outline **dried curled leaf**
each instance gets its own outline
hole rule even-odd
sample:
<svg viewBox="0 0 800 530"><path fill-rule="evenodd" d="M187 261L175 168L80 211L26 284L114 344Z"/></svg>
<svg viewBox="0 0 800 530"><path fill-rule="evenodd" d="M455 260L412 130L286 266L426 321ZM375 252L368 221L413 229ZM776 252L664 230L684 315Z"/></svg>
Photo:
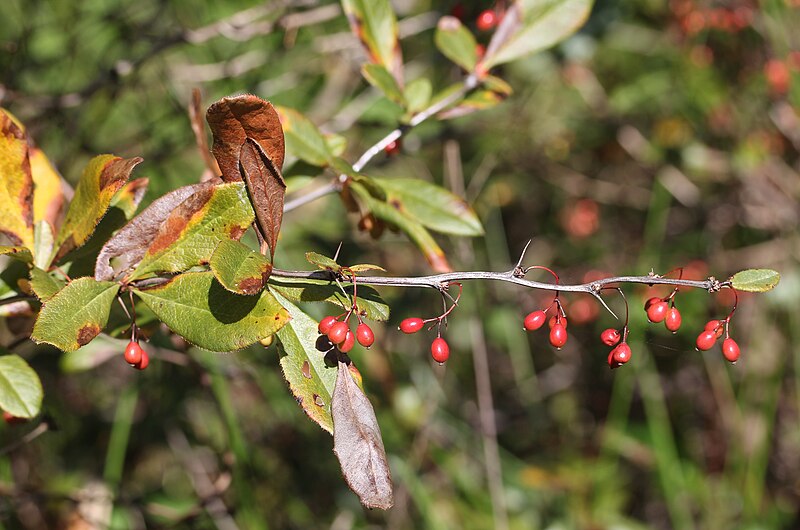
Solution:
<svg viewBox="0 0 800 530"><path fill-rule="evenodd" d="M346 364L339 362L336 384L332 398L331 408L334 430L334 451L340 462L343 474L350 488L358 495L361 502L365 507L387 510L393 506L393 491L391 474L380 431L372 405L352 376Z"/></svg>
<svg viewBox="0 0 800 530"><path fill-rule="evenodd" d="M272 104L254 95L243 95L223 98L210 106L205 116L213 133L213 144L212 151L219 165L223 180L229 182L242 180L239 164L240 153L248 137L255 140L275 167L280 171L283 165L285 150L283 131L279 117Z"/></svg>
<svg viewBox="0 0 800 530"><path fill-rule="evenodd" d="M270 248L270 258L274 257L275 249L282 221L286 184L278 168L255 140L248 138L241 149L240 158L241 170L256 217L259 232Z"/></svg>

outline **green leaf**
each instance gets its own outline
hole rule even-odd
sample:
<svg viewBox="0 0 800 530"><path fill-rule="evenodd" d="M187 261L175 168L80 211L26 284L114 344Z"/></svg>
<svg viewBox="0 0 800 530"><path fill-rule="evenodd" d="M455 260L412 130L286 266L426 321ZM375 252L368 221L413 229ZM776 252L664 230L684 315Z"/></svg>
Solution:
<svg viewBox="0 0 800 530"><path fill-rule="evenodd" d="M216 279L228 290L238 294L247 295L255 295L264 288L272 270L272 266L267 257L234 240L224 240L219 243L210 260L209 265Z"/></svg>
<svg viewBox="0 0 800 530"><path fill-rule="evenodd" d="M369 83L380 90L388 99L404 107L406 103L402 90L395 79L384 66L378 64L366 63L362 65L362 74Z"/></svg>
<svg viewBox="0 0 800 530"><path fill-rule="evenodd" d="M327 149L334 157L338 157L342 155L346 149L347 145L347 140L344 136L334 133L325 133L324 136ZM287 194L289 191L287 181Z"/></svg>
<svg viewBox="0 0 800 530"><path fill-rule="evenodd" d="M488 47L483 64L487 70L497 65L515 60L527 55L550 47L566 39L584 24L591 10L593 0L522 0L511 5Z"/></svg>
<svg viewBox="0 0 800 530"><path fill-rule="evenodd" d="M375 179L378 183L387 193L387 203L396 209L406 214L428 228L440 232L466 236L478 236L483 234L483 228L477 216L470 206L463 200L441 187L431 183L417 179Z"/></svg>
<svg viewBox="0 0 800 530"><path fill-rule="evenodd" d="M380 266L372 264L358 264L347 267L351 272L358 273L372 271L376 271L387 272L384 268Z"/></svg>
<svg viewBox="0 0 800 530"><path fill-rule="evenodd" d="M42 269L34 266L30 271L31 283L31 287L36 295L41 301L45 301L49 299L61 290L67 284L64 282L56 279Z"/></svg>
<svg viewBox="0 0 800 530"><path fill-rule="evenodd" d="M31 338L38 343L46 343L51 344L66 352L73 351L88 343L98 335L106 325L111 305L121 285L114 282L99 282L90 277L83 277L71 281L60 291L44 302L34 326Z"/></svg>
<svg viewBox="0 0 800 530"><path fill-rule="evenodd" d="M276 106L284 132L287 151L303 161L316 166L325 167L331 164L332 155L328 147L325 137L311 121L299 112L287 107Z"/></svg>
<svg viewBox="0 0 800 530"><path fill-rule="evenodd" d="M440 19L437 25L434 40L437 47L446 57L464 69L468 72L473 72L478 60L477 43L472 33L456 18L451 16L445 16Z"/></svg>
<svg viewBox="0 0 800 530"><path fill-rule="evenodd" d="M738 272L730 278L733 289L750 292L765 292L773 289L780 282L780 275L777 271L770 269L749 269Z"/></svg>
<svg viewBox="0 0 800 530"><path fill-rule="evenodd" d="M264 291L255 296L241 296L228 291L216 280L211 272L183 273L171 279L168 283L144 290L134 290L144 303L173 331L195 345L213 351L234 351L245 347L275 333L289 320L289 315L269 291Z"/></svg>
<svg viewBox="0 0 800 530"><path fill-rule="evenodd" d="M361 203L365 209L372 213L375 217L403 231L422 252L428 262L436 272L448 272L452 270L443 251L423 225L405 212L384 201L374 198L363 185L356 182L351 182L349 187Z"/></svg>
<svg viewBox="0 0 800 530"><path fill-rule="evenodd" d="M10 246L0 245L0 255L6 255L10 257L20 261L24 263L31 263L33 260L33 256L30 249L26 247L20 246Z"/></svg>
<svg viewBox="0 0 800 530"><path fill-rule="evenodd" d="M406 85L404 92L404 97L407 103L407 112L414 114L426 108L430 101L432 93L432 86L430 81L426 78L419 78Z"/></svg>
<svg viewBox="0 0 800 530"><path fill-rule="evenodd" d="M332 259L320 254L313 252L307 252L305 255L306 260L310 263L316 266L322 270L329 270L337 273L341 271L342 267Z"/></svg>
<svg viewBox="0 0 800 530"><path fill-rule="evenodd" d="M37 374L26 361L17 355L9 354L0 356L0 408L19 418L33 418L39 413L43 397L43 391L40 379Z"/></svg>
<svg viewBox="0 0 800 530"><path fill-rule="evenodd" d="M398 30L396 18L389 0L342 0L342 4L353 32L359 39L367 50L370 62L381 65L389 71L396 80L398 85L402 85L402 59L401 50L398 39Z"/></svg>
<svg viewBox="0 0 800 530"><path fill-rule="evenodd" d="M326 363L324 353L317 350L315 345L319 335L317 328L318 323L282 296L280 291L273 293L292 318L277 334L279 341L280 364L291 391L307 415L329 433L334 432L330 409L332 396L337 376L336 363L329 367Z"/></svg>
<svg viewBox="0 0 800 530"><path fill-rule="evenodd" d="M54 238L53 229L49 222L45 220L41 220L36 223L34 229L34 245L33 252L35 265L40 268L45 269L49 268L50 262L52 255L54 243Z"/></svg>
<svg viewBox="0 0 800 530"><path fill-rule="evenodd" d="M474 112L491 108L502 102L506 96L492 90L479 89L471 93L454 107L443 111L438 114L439 119L451 119L464 116Z"/></svg>
<svg viewBox="0 0 800 530"><path fill-rule="evenodd" d="M270 288L292 302L326 302L334 304L338 308L349 307L353 290L352 285L344 286L345 294L334 281L323 279L305 279L278 277L272 276L269 281ZM357 304L359 311L364 311L367 319L378 321L387 321L390 314L390 308L382 299L379 293L370 286L359 285L357 290L358 296Z"/></svg>
<svg viewBox="0 0 800 530"><path fill-rule="evenodd" d="M202 189L181 203L162 224L160 229L129 279L137 279L151 274L163 272L180 272L202 263L207 263L219 243L227 239L238 239L254 220L254 214L249 202L244 184L239 181Z"/></svg>
<svg viewBox="0 0 800 530"><path fill-rule="evenodd" d="M51 262L57 262L70 251L81 246L87 241L106 212L114 196L127 181L135 166L142 162L142 158L125 159L111 155L101 155L92 159L85 169L76 189L63 223L55 240L54 248L55 252Z"/></svg>

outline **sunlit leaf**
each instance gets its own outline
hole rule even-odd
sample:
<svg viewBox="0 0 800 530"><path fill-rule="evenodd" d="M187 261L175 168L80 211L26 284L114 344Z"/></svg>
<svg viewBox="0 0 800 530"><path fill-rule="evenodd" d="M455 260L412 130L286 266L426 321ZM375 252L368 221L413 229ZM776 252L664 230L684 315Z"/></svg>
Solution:
<svg viewBox="0 0 800 530"><path fill-rule="evenodd" d="M21 245L29 248L33 248L33 183L28 152L28 143L24 131L5 110L0 109L0 234L5 235L13 245Z"/></svg>
<svg viewBox="0 0 800 530"><path fill-rule="evenodd" d="M166 283L152 288L134 290L144 303L173 331L195 345L209 350L222 352L239 350L277 332L290 318L288 313L268 290L253 296L241 296L228 291L216 280L211 272L179 274Z"/></svg>
<svg viewBox="0 0 800 530"><path fill-rule="evenodd" d="M264 288L272 270L272 265L266 257L237 241L231 240L222 240L212 255L209 264L212 271L217 280L227 289L237 294L250 295L256 294Z"/></svg>
<svg viewBox="0 0 800 530"><path fill-rule="evenodd" d="M510 4L487 49L483 65L487 70L497 65L515 60L532 53L545 49L562 41L568 37L584 24L591 10L593 0L519 0Z"/></svg>
<svg viewBox="0 0 800 530"><path fill-rule="evenodd" d="M210 106L206 114L206 118L213 134L213 153L219 165L223 179L228 183L242 180L239 163L241 150L247 138L250 138L258 143L279 172L283 166L285 152L284 135L279 118L272 104L254 95L243 95L223 98Z"/></svg>
<svg viewBox="0 0 800 530"><path fill-rule="evenodd" d="M44 302L35 324L31 337L35 342L51 344L66 352L73 351L88 343L98 335L106 325L111 305L121 285L114 282L99 282L90 277L83 277L71 281L60 291Z"/></svg>
<svg viewBox="0 0 800 530"><path fill-rule="evenodd" d="M114 196L128 180L135 166L141 162L142 158L125 159L111 155L100 155L91 160L84 171L68 209L63 223L55 239L53 262L57 262L69 252L81 246L87 241L106 212Z"/></svg>
<svg viewBox="0 0 800 530"><path fill-rule="evenodd" d="M17 418L33 418L39 413L43 397L43 391L40 379L37 374L26 361L17 355L9 354L3 350L4 355L0 356L0 408Z"/></svg>
<svg viewBox="0 0 800 530"><path fill-rule="evenodd" d="M401 87L403 83L402 68L402 56L398 36L397 22L392 6L388 0L342 0L342 4L350 24L352 32L358 37L366 49L371 62L385 67L392 75Z"/></svg>
<svg viewBox="0 0 800 530"><path fill-rule="evenodd" d="M472 34L457 18L450 16L445 16L440 19L437 25L434 40L437 47L445 56L468 72L472 72L478 60L477 47L477 42Z"/></svg>
<svg viewBox="0 0 800 530"><path fill-rule="evenodd" d="M432 93L432 86L430 81L426 78L418 78L406 85L404 92L404 96L407 106L406 108L409 113L414 114L426 108L430 101Z"/></svg>
<svg viewBox="0 0 800 530"><path fill-rule="evenodd" d="M57 279L38 267L33 266L30 273L31 281L31 287L39 300L44 301L49 299L65 287L66 282Z"/></svg>
<svg viewBox="0 0 800 530"><path fill-rule="evenodd" d="M738 272L730 279L733 288L741 291L756 292L765 292L774 288L780 282L780 275L777 271L769 269L749 269Z"/></svg>
<svg viewBox="0 0 800 530"><path fill-rule="evenodd" d="M310 164L322 167L330 165L332 156L325 138L316 126L307 118L299 112L291 108L278 106L277 108L284 131L288 151L298 158Z"/></svg>
<svg viewBox="0 0 800 530"><path fill-rule="evenodd" d="M362 504L368 508L390 509L393 504L393 488L391 474L382 439L380 429L372 406L367 397L353 378L346 364L339 362L336 383L332 399L331 414L333 419L334 451L341 465L343 474L349 486L358 496Z"/></svg>
<svg viewBox="0 0 800 530"><path fill-rule="evenodd" d="M129 275L129 279L137 279L151 274L163 272L180 272L202 263L207 263L219 242L225 239L239 239L255 218L243 182L233 182L201 189L184 200L163 222L136 269Z"/></svg>
<svg viewBox="0 0 800 530"><path fill-rule="evenodd" d="M327 270L335 272L340 272L342 267L338 264L332 259L320 254L313 252L306 252L305 257L308 262L316 266L322 270Z"/></svg>
<svg viewBox="0 0 800 530"><path fill-rule="evenodd" d="M376 271L387 272L384 268L380 266L372 264L358 264L347 267L351 272L358 273L366 272L371 271Z"/></svg>
<svg viewBox="0 0 800 530"><path fill-rule="evenodd" d="M291 391L302 408L310 418L328 432L333 433L333 422L330 414L331 400L336 380L336 365L328 366L325 361L325 354L317 350L315 345L320 335L317 329L318 323L283 297L281 290L273 293L292 318L277 334L279 341L280 364Z"/></svg>
<svg viewBox="0 0 800 530"><path fill-rule="evenodd" d="M34 208L33 215L34 224L46 219L52 226L56 226L66 202L63 190L65 186L63 180L41 149L34 147L29 147L29 154L31 171L34 187L33 204Z"/></svg>
<svg viewBox="0 0 800 530"><path fill-rule="evenodd" d="M31 263L33 260L33 256L30 249L26 247L22 246L10 246L0 245L0 255L4 255L26 263Z"/></svg>
<svg viewBox="0 0 800 530"><path fill-rule="evenodd" d="M178 188L153 201L143 212L132 220L115 234L102 248L97 258L95 266L95 278L99 280L110 280L127 272L139 263L153 240L158 234L163 224L178 207L191 196L200 193L206 193L216 185L212 181ZM112 269L111 260L116 260Z"/></svg>
<svg viewBox="0 0 800 530"><path fill-rule="evenodd" d="M441 232L465 236L477 236L483 234L483 228L473 209L464 200L441 187L431 183L417 179L375 179L378 183L387 193L387 203L397 210L406 214L430 229Z"/></svg>

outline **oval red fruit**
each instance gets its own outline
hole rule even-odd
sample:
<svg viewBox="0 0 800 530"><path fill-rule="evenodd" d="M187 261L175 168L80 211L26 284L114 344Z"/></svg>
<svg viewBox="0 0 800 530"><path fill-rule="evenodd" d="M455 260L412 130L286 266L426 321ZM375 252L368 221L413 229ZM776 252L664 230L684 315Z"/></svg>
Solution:
<svg viewBox="0 0 800 530"><path fill-rule="evenodd" d="M349 325L345 322L337 322L329 330L327 335L330 340L333 344L341 344L345 339L349 330Z"/></svg>
<svg viewBox="0 0 800 530"><path fill-rule="evenodd" d="M740 353L740 349L738 345L734 339L730 338L726 338L723 342L722 348L722 352L726 360L730 362L735 363L739 359Z"/></svg>
<svg viewBox="0 0 800 530"><path fill-rule="evenodd" d="M712 348L717 339L716 333L712 330L713 331L707 331L701 332L698 336L696 340L696 346L698 350L702 351L706 351Z"/></svg>
<svg viewBox="0 0 800 530"><path fill-rule="evenodd" d="M680 327L682 322L682 318L680 313L678 309L673 307L668 310L664 321L665 323L665 327L670 331L674 333L677 332Z"/></svg>
<svg viewBox="0 0 800 530"><path fill-rule="evenodd" d="M654 304L662 301L662 299L658 297L650 297L645 303L644 307L645 311L646 311Z"/></svg>
<svg viewBox="0 0 800 530"><path fill-rule="evenodd" d="M653 304L647 309L646 313L649 320L654 323L658 323L663 322L666 316L669 306L667 302L661 301Z"/></svg>
<svg viewBox="0 0 800 530"><path fill-rule="evenodd" d="M524 329L528 331L532 331L541 328L546 320L546 315L544 311L540 310L529 313L525 318L524 323Z"/></svg>
<svg viewBox="0 0 800 530"><path fill-rule="evenodd" d="M557 322L552 328L550 332L549 339L552 346L558 349L560 349L566 344L568 337L567 331L563 325Z"/></svg>
<svg viewBox="0 0 800 530"><path fill-rule="evenodd" d="M630 359L632 353L630 348L627 343L623 342L614 348L612 351L613 356L612 357L614 362L621 364L627 363Z"/></svg>
<svg viewBox="0 0 800 530"><path fill-rule="evenodd" d="M142 356L139 362L133 365L134 367L135 368L139 370L143 370L147 368L149 364L149 358L148 354L144 351L142 351Z"/></svg>
<svg viewBox="0 0 800 530"><path fill-rule="evenodd" d="M551 317L548 323L548 324L551 330L557 322L558 323L562 325L566 330L567 326L567 318L563 316L559 318L558 316L555 316Z"/></svg>
<svg viewBox="0 0 800 530"><path fill-rule="evenodd" d="M407 334L411 334L415 333L419 331L424 327L424 323L423 319L419 318L408 318L403 320L400 324L398 329L403 332Z"/></svg>
<svg viewBox="0 0 800 530"><path fill-rule="evenodd" d="M616 329L612 328L608 328L602 332L600 336L601 340L605 345L610 346L614 346L620 341L621 337L621 333Z"/></svg>
<svg viewBox="0 0 800 530"><path fill-rule="evenodd" d="M433 360L441 364L447 361L450 353L449 346L445 340L441 337L437 337L431 344L431 353Z"/></svg>
<svg viewBox="0 0 800 530"><path fill-rule="evenodd" d="M399 153L401 148L401 141L398 137L398 139L394 140L385 146L384 151L389 156L393 156Z"/></svg>
<svg viewBox="0 0 800 530"><path fill-rule="evenodd" d="M706 323L704 330L707 331L714 331L716 338L720 338L724 331L724 321L718 320L711 320Z"/></svg>
<svg viewBox="0 0 800 530"><path fill-rule="evenodd" d="M138 364L141 360L144 352L140 345L136 341L131 341L127 346L124 352L124 356L125 360L128 364L134 365Z"/></svg>
<svg viewBox="0 0 800 530"><path fill-rule="evenodd" d="M344 339L338 346L341 352L346 353L350 351L354 346L356 341L355 336L348 328Z"/></svg>
<svg viewBox="0 0 800 530"><path fill-rule="evenodd" d="M326 335L337 321L336 317L332 316L326 316L320 321L318 326L318 330L320 334Z"/></svg>
<svg viewBox="0 0 800 530"><path fill-rule="evenodd" d="M356 337L360 345L364 347L369 348L373 344L375 339L374 334L370 327L367 324L361 323L357 326Z"/></svg>

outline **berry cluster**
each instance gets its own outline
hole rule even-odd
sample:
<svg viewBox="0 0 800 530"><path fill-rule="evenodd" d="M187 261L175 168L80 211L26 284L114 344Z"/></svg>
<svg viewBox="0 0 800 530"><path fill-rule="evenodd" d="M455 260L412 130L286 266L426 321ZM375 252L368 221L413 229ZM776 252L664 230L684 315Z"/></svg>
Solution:
<svg viewBox="0 0 800 530"><path fill-rule="evenodd" d="M711 349L719 338L721 338L724 332L725 338L722 344L722 352L725 359L734 364L739 358L740 354L740 349L736 341L729 336L729 332L730 314L725 320L711 320L707 322L703 330L698 336L696 340L696 348L700 351L706 351Z"/></svg>
<svg viewBox="0 0 800 530"><path fill-rule="evenodd" d="M351 310L338 316L326 316L319 323L318 330L322 335L326 336L332 345L336 345L342 353L346 353L352 350L356 342L368 349L373 345L375 339L373 331L367 324L363 322L361 315L351 309ZM358 323L355 333L351 331L349 323L350 318L355 315L357 317Z"/></svg>
<svg viewBox="0 0 800 530"><path fill-rule="evenodd" d="M674 334L678 331L682 323L682 318L680 312L675 306L674 297L678 290L676 289L666 298L653 297L647 300L645 304L645 309L648 319L652 323L659 323L664 322L666 328Z"/></svg>
<svg viewBox="0 0 800 530"><path fill-rule="evenodd" d="M436 317L425 319L414 317L403 319L397 329L406 334L413 334L419 332L429 323L428 331L437 326L437 336L432 342L430 350L433 360L440 364L444 363L449 359L450 349L448 344L445 339L441 337L441 328L447 324L447 317L453 310L457 306L461 296L463 288L461 284L458 284L459 292L455 299L451 298L445 289L442 292L443 297L448 297L452 302L449 308L445 306L445 311L440 315Z"/></svg>
<svg viewBox="0 0 800 530"><path fill-rule="evenodd" d="M139 345L139 341L136 339L132 339L128 344L124 352L124 360L133 367L139 370L145 370L149 364L149 357L146 351Z"/></svg>
<svg viewBox="0 0 800 530"><path fill-rule="evenodd" d="M567 320L564 310L557 298L550 306L543 310L539 310L529 313L524 320L523 326L526 331L530 331L539 330L547 320L550 328L549 339L551 345L559 350L565 345L568 339L567 326ZM556 314L547 319L547 312L554 307L556 307Z"/></svg>
<svg viewBox="0 0 800 530"><path fill-rule="evenodd" d="M629 361L632 354L631 349L627 343L628 328L626 324L621 331L613 328L608 328L601 333L600 338L603 343L608 346L613 347L607 358L607 363L611 369L616 369Z"/></svg>

